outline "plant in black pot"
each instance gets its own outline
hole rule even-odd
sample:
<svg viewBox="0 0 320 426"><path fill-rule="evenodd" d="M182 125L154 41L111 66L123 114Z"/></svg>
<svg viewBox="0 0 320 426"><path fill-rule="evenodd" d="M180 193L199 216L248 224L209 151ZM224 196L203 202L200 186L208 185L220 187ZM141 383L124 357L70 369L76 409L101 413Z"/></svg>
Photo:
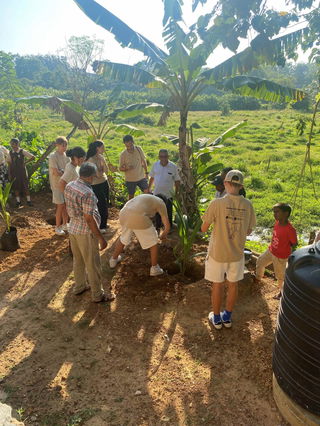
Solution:
<svg viewBox="0 0 320 426"><path fill-rule="evenodd" d="M17 231L16 227L11 226L11 219L10 214L7 210L7 204L11 189L12 183L7 183L3 189L0 184L0 203L1 209L0 214L5 224L6 228L0 238L0 249L7 251L15 251L20 247L17 235Z"/></svg>

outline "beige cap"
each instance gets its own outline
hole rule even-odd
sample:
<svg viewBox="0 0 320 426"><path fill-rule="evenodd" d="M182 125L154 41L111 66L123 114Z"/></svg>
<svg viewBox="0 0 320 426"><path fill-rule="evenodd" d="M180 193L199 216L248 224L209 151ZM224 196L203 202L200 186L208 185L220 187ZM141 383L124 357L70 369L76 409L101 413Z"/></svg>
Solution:
<svg viewBox="0 0 320 426"><path fill-rule="evenodd" d="M243 174L238 170L232 170L228 172L225 178L225 181L230 182L241 185L243 185L244 179Z"/></svg>

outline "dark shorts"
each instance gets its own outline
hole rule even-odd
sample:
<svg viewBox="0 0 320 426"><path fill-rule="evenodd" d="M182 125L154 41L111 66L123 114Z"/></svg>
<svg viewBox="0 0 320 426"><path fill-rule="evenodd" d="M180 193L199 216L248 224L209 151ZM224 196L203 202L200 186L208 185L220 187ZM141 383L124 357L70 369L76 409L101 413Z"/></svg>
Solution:
<svg viewBox="0 0 320 426"><path fill-rule="evenodd" d="M130 182L126 181L126 185L129 195L134 195L136 190L137 185L142 191L148 189L148 182L146 178L144 178L139 181L135 182Z"/></svg>

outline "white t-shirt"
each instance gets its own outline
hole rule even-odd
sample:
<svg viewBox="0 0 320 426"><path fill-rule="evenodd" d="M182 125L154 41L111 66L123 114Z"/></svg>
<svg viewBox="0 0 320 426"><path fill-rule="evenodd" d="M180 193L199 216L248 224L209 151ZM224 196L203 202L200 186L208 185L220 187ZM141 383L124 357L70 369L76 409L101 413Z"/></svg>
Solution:
<svg viewBox="0 0 320 426"><path fill-rule="evenodd" d="M60 180L64 180L67 183L77 180L79 176L79 167L75 166L70 162L71 163L66 164L64 172L60 179Z"/></svg>
<svg viewBox="0 0 320 426"><path fill-rule="evenodd" d="M161 165L160 161L156 161L158 162L154 163L150 172L150 176L154 178L154 195L162 194L169 198L173 196L175 182L180 181L180 179L177 166L173 163L169 161L165 167Z"/></svg>

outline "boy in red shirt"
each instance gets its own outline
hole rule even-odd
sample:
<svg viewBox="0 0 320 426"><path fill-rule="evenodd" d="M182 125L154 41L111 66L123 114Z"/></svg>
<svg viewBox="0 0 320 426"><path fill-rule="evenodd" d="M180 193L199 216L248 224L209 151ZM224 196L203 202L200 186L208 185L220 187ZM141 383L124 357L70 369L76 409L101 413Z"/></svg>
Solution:
<svg viewBox="0 0 320 426"><path fill-rule="evenodd" d="M265 267L273 263L274 270L276 278L277 279L280 292L273 298L280 299L282 290L287 262L287 260L291 253L297 244L297 236L295 228L291 224L288 219L289 219L291 212L291 208L289 204L283 203L278 203L273 206L273 211L276 222L274 226L271 244L267 250L258 258L256 266L256 279L260 281L264 273Z"/></svg>

